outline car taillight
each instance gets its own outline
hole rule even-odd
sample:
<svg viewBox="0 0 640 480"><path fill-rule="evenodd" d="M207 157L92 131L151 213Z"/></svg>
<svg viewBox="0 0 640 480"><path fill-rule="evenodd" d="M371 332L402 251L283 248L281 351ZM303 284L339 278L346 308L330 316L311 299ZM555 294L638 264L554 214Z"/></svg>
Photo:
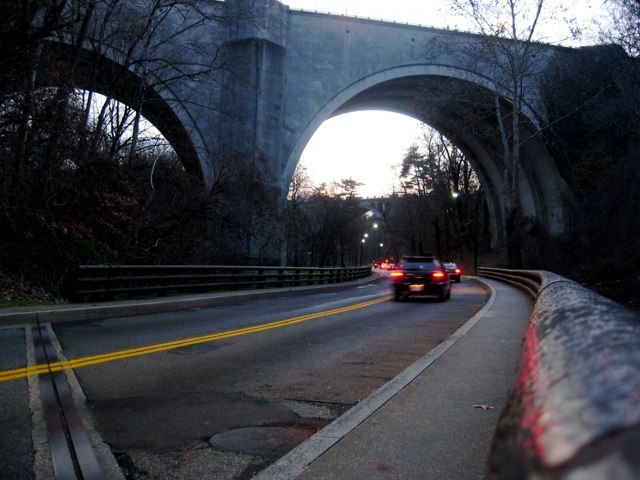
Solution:
<svg viewBox="0 0 640 480"><path fill-rule="evenodd" d="M459 274L461 273L461 269L457 268L455 269L455 273Z"/></svg>
<svg viewBox="0 0 640 480"><path fill-rule="evenodd" d="M433 278L443 278L445 275L445 273L443 272L434 272L432 275Z"/></svg>
<svg viewBox="0 0 640 480"><path fill-rule="evenodd" d="M395 277L400 277L404 276L404 272L394 271L390 273L390 276Z"/></svg>

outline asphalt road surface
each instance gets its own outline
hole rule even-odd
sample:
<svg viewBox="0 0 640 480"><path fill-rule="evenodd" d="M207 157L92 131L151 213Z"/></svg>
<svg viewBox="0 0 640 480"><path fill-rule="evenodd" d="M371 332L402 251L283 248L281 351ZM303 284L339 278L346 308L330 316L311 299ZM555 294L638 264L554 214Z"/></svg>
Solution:
<svg viewBox="0 0 640 480"><path fill-rule="evenodd" d="M387 278L372 284L331 293L323 292L283 298L264 299L185 312L52 325L64 357L83 364L74 370L96 429L110 448L126 478L192 478L247 479L356 404L444 340L483 306L489 295L479 283L466 279L452 287L452 298L447 303L424 298L394 303ZM26 402L23 383L1 382L1 394L17 388L22 403ZM20 362L14 348L1 356L3 370ZM25 405L14 407L16 422L29 424ZM22 335L20 328L3 331L6 343ZM3 417L11 412L1 407Z"/></svg>

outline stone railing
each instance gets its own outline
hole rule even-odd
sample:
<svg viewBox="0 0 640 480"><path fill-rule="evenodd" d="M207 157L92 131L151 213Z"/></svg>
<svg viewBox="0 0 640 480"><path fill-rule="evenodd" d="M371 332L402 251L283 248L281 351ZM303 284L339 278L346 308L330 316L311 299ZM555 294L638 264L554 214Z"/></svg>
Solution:
<svg viewBox="0 0 640 480"><path fill-rule="evenodd" d="M510 270L498 268L482 267L478 267L478 275L483 277L490 278L509 284L526 292L531 298L536 299L544 277L542 272L536 271L514 270Z"/></svg>
<svg viewBox="0 0 640 480"><path fill-rule="evenodd" d="M583 287L577 283L549 272L526 272L495 269L481 269L478 274L518 284L517 277L525 290L533 289L531 282L538 283L535 305L524 340L518 381L499 422L491 452L487 477L493 479L606 479L640 479L640 348L640 315Z"/></svg>

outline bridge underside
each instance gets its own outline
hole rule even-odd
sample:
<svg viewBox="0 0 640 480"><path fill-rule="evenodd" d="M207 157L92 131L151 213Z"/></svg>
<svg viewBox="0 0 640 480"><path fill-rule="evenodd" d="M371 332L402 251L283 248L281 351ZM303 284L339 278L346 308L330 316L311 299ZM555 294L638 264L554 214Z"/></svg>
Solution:
<svg viewBox="0 0 640 480"><path fill-rule="evenodd" d="M334 115L361 110L386 110L408 115L431 126L445 135L465 153L477 174L486 192L488 206L493 220L494 244L500 244L504 241L502 211L501 205L505 194L503 176L501 139L496 118L495 97L492 92L468 81L450 77L416 75L382 82L355 95L336 110ZM564 184L540 135L535 135L536 127L528 121L523 127L522 138L530 138L521 148L520 183L521 203L525 214L537 217L553 235L565 232L565 221L561 199Z"/></svg>
<svg viewBox="0 0 640 480"><path fill-rule="evenodd" d="M74 77L75 87L97 93L116 100L136 110L142 94L141 114L162 134L172 147L186 170L204 182L203 171L193 142L182 122L168 103L154 88L144 85L143 80L128 69L104 56L84 50L80 52L78 60L74 62ZM73 60L71 49L68 45L56 42L47 44L47 50L43 56L47 59L49 55L70 65ZM42 85L53 84L61 84L48 69L48 62L43 62L39 71L39 81Z"/></svg>

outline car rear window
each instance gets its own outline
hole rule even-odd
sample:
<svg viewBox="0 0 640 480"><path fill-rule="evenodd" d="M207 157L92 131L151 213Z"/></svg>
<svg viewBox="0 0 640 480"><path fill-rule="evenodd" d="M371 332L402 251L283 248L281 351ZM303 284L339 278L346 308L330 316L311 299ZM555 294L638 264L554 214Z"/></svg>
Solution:
<svg viewBox="0 0 640 480"><path fill-rule="evenodd" d="M440 265L437 259L430 257L409 257L402 260L402 266L407 269L432 268L440 266Z"/></svg>

